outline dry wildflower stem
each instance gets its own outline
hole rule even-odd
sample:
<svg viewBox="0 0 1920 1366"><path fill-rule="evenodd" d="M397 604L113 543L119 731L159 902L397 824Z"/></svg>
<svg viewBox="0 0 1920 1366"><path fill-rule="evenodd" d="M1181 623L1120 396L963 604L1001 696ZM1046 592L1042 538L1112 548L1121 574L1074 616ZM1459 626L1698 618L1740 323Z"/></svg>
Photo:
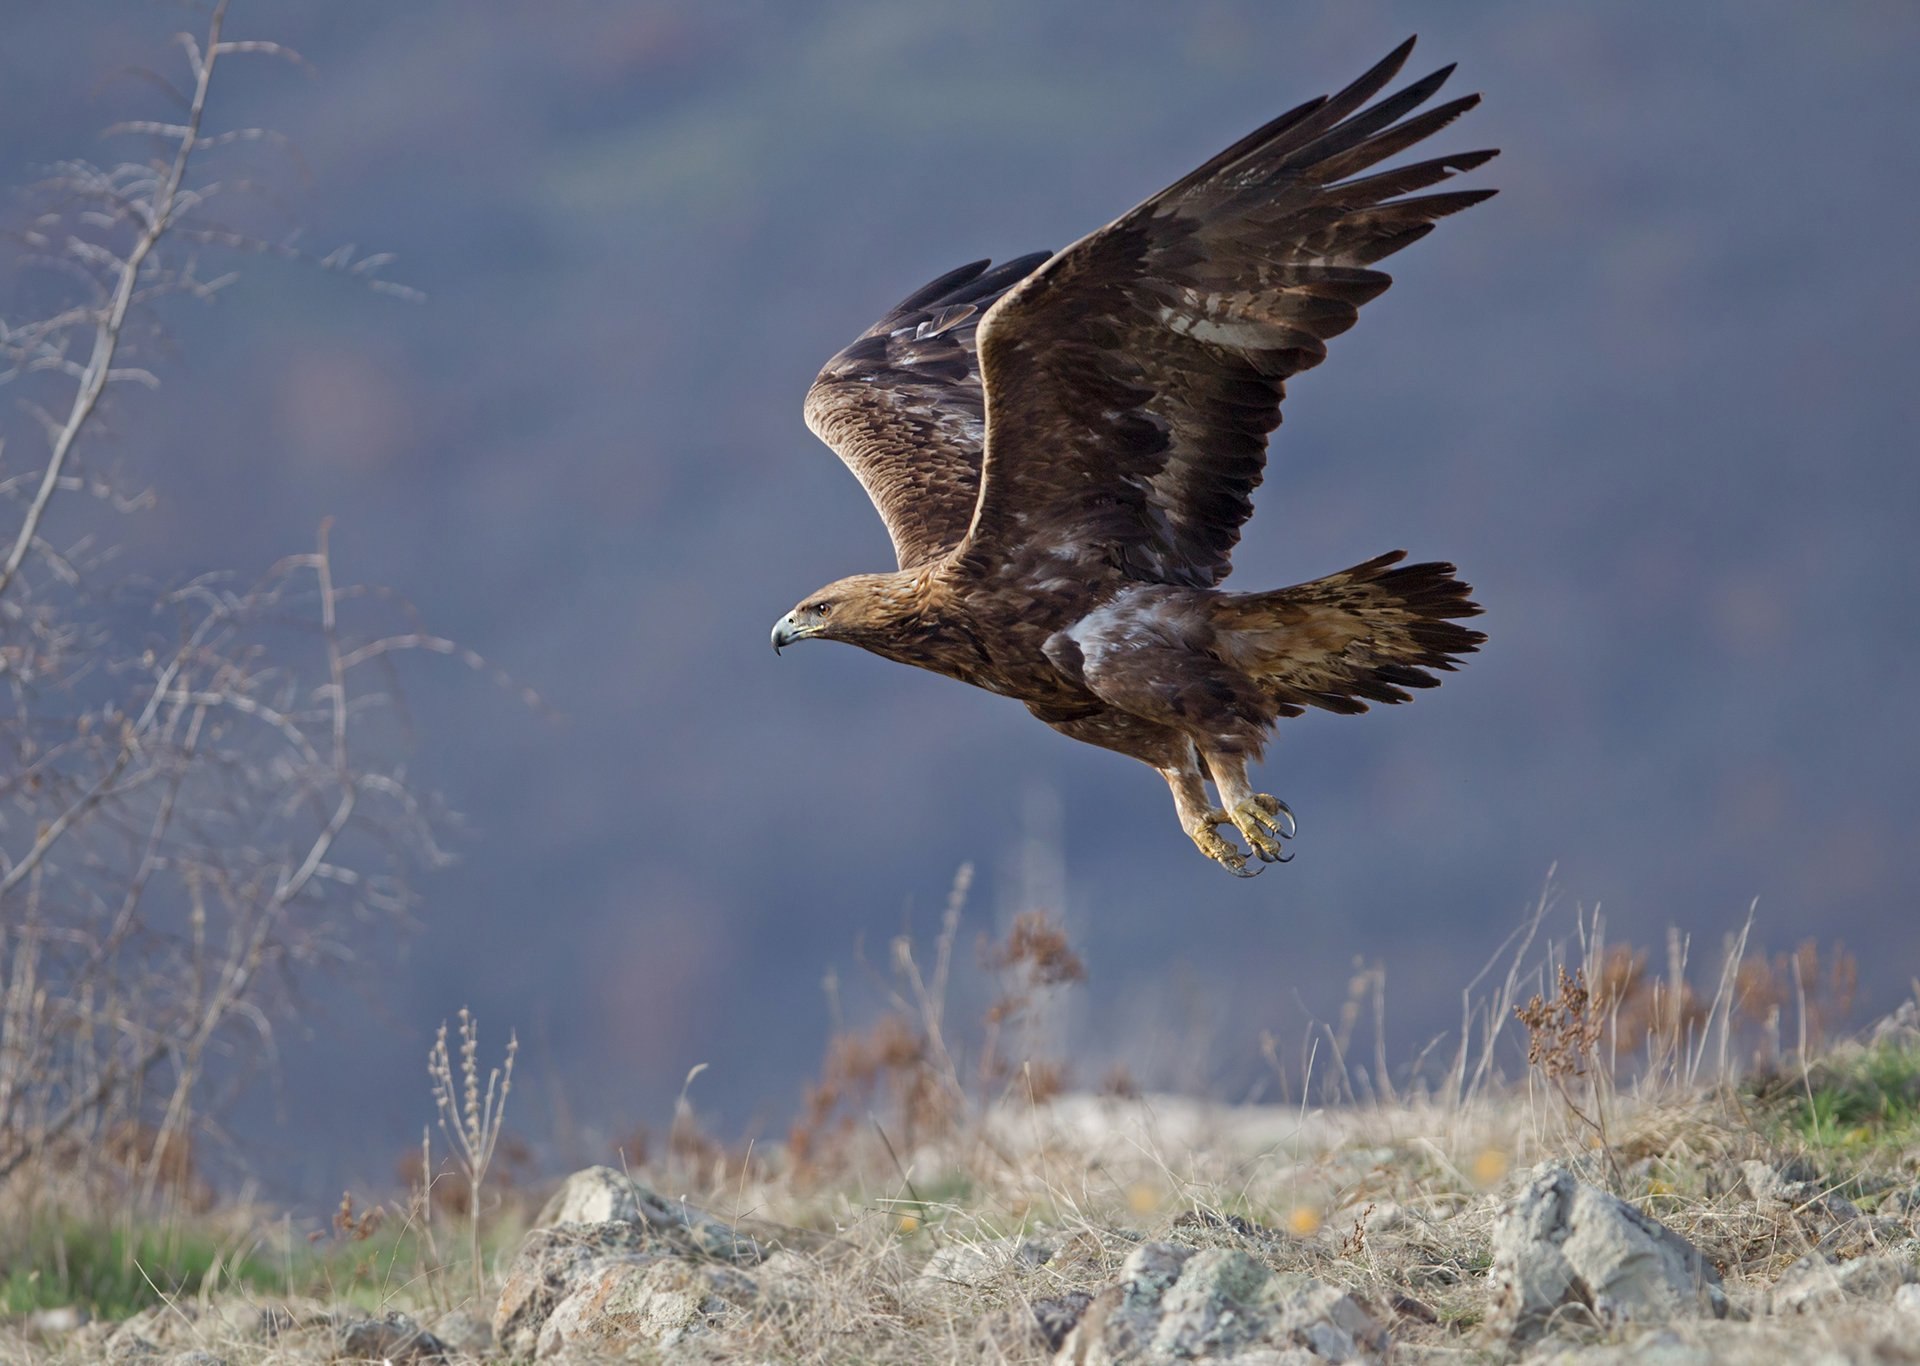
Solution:
<svg viewBox="0 0 1920 1366"><path fill-rule="evenodd" d="M1597 1063L1597 1049L1605 1027L1605 1004L1591 997L1583 968L1568 971L1564 965L1557 967L1557 994L1550 1002L1536 992L1524 1006L1514 1007L1515 1018L1528 1030L1528 1063L1542 1074L1555 1089L1568 1113L1593 1132L1619 1189L1625 1184L1608 1133L1606 1104L1602 1089L1604 1080ZM1568 1084L1570 1078L1586 1078L1589 1082L1591 1113L1575 1099Z"/></svg>
<svg viewBox="0 0 1920 1366"><path fill-rule="evenodd" d="M500 1140L517 1050L517 1036L511 1033L501 1067L488 1070L483 1088L479 1058L479 1028L476 1020L464 1006L459 1013L459 1056L457 1068L449 1048L447 1025L443 1021L430 1052L428 1070L441 1127L451 1142L454 1157L466 1179L470 1260L476 1305L485 1301L485 1277L480 1252L482 1198L486 1177Z"/></svg>

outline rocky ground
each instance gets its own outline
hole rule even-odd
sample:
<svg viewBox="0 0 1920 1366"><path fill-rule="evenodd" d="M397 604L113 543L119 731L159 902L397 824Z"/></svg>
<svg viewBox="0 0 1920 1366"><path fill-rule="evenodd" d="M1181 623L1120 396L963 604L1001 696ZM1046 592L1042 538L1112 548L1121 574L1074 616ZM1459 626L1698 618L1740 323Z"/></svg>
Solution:
<svg viewBox="0 0 1920 1366"><path fill-rule="evenodd" d="M214 1292L110 1324L44 1311L0 1333L0 1362L150 1361L156 1366L361 1361L1226 1363L1299 1366L1320 1362L1739 1363L1920 1362L1920 1151L1904 1132L1870 1125L1811 1144L1734 1092L1612 1104L1604 1141L1544 1091L1458 1108L1382 1104L1342 1111L1207 1108L1189 1102L1076 1098L1004 1112L942 1147L889 1154L887 1178L737 1172L696 1201L605 1166L578 1172L559 1186L496 1269L484 1302L457 1304L401 1281L387 1292L385 1311Z"/></svg>

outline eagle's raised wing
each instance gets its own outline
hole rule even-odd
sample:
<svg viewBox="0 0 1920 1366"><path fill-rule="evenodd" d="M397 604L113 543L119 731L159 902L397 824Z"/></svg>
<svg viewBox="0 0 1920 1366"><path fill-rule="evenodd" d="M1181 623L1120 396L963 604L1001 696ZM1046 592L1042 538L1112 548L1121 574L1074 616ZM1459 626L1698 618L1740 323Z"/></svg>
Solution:
<svg viewBox="0 0 1920 1366"><path fill-rule="evenodd" d="M1360 172L1432 135L1479 101L1470 95L1415 115L1452 72L1449 66L1366 108L1401 66L1414 45L1411 39L1348 88L1282 115L1119 219L1054 256L1001 299L980 323L978 341L988 403L984 487L961 557L978 573L1019 567L1033 554L1065 556L1096 570L1154 582L1208 587L1222 580L1263 472L1268 433L1277 425L1286 378L1323 360L1326 340L1353 325L1360 306L1389 287L1390 276L1366 267L1428 233L1436 220L1489 197L1490 189L1407 197L1488 160L1492 150L1442 157L1355 179Z"/></svg>
<svg viewBox="0 0 1920 1366"><path fill-rule="evenodd" d="M912 294L826 365L805 397L806 423L855 474L881 515L903 570L951 551L964 535L976 505L983 444L983 394L975 351L975 331L987 308L1050 256L1043 252L1017 258L992 269L982 260L946 273Z"/></svg>

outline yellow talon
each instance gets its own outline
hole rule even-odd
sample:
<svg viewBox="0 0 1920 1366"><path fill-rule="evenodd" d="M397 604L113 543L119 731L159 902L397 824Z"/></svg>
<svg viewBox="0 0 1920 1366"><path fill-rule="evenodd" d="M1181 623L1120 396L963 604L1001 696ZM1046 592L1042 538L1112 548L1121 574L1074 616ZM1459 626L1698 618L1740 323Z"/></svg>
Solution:
<svg viewBox="0 0 1920 1366"><path fill-rule="evenodd" d="M1293 815L1286 804L1268 794L1254 794L1235 807L1232 814L1232 822L1257 856L1264 862L1286 862L1292 857L1284 851L1282 841L1293 837L1297 828Z"/></svg>
<svg viewBox="0 0 1920 1366"><path fill-rule="evenodd" d="M1229 822L1225 811L1214 811L1191 828L1188 833L1203 855L1240 877L1255 876L1259 869L1249 871L1246 866L1246 855L1217 833L1215 826Z"/></svg>

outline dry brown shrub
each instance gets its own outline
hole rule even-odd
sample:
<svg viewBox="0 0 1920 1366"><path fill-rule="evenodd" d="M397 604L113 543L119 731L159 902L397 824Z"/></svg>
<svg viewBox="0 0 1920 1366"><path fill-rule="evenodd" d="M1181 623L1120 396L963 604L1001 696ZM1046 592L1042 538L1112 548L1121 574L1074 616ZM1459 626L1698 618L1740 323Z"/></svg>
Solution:
<svg viewBox="0 0 1920 1366"><path fill-rule="evenodd" d="M1607 1016L1615 1054L1640 1052L1651 1039L1683 1038L1697 1035L1706 1025L1709 1009L1691 983L1683 980L1676 986L1647 971L1648 952L1628 945L1614 945L1605 955L1594 991L1596 1009Z"/></svg>
<svg viewBox="0 0 1920 1366"><path fill-rule="evenodd" d="M1017 914L1002 943L985 945L983 956L988 964L998 972L1015 974L1024 980L1029 989L1081 982L1087 977L1084 963L1072 948L1063 930L1040 908Z"/></svg>
<svg viewBox="0 0 1920 1366"><path fill-rule="evenodd" d="M1803 1011L1806 1046L1817 1049L1838 1033L1852 1009L1858 983L1858 960L1839 943L1832 946L1824 961L1815 941L1808 939L1790 953L1747 957L1740 965L1734 980L1734 1013L1743 1023L1777 1034L1781 1017Z"/></svg>
<svg viewBox="0 0 1920 1366"><path fill-rule="evenodd" d="M789 1131L789 1152L797 1167L815 1166L833 1149L843 1147L856 1128L856 1116L887 1112L908 1147L949 1133L957 1118L958 1100L934 1065L927 1034L899 1012L883 1014L863 1033L840 1033L829 1040L819 1078L809 1087L801 1114Z"/></svg>
<svg viewBox="0 0 1920 1366"><path fill-rule="evenodd" d="M871 1122L893 1160L899 1153L965 1136L990 1105L1009 1097L1040 1105L1060 1095L1071 1084L1069 1067L1042 1048L1042 1006L1057 991L1086 980L1086 966L1057 922L1043 910L1018 914L998 941L981 940L976 960L994 986L975 1027L953 1038L946 1017L951 953L967 878L962 874L948 908L930 976L923 976L907 938L893 942L896 987L888 992L889 1006L861 1030L839 1029L828 1042L817 1079L808 1086L801 1110L788 1133L788 1154L797 1172L812 1180L853 1163L857 1137ZM956 1058L966 1044L978 1061L964 1073Z"/></svg>

